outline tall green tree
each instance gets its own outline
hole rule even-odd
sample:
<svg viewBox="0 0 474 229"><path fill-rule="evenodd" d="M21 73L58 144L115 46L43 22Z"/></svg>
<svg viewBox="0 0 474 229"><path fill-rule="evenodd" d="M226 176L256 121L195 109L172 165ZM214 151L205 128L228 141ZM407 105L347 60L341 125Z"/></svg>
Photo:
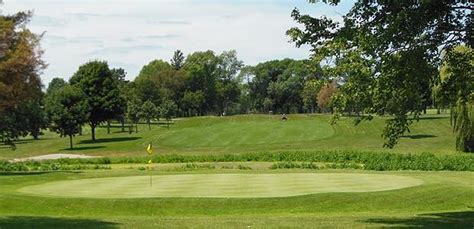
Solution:
<svg viewBox="0 0 474 229"><path fill-rule="evenodd" d="M217 104L217 108L220 113L230 113L230 108L237 103L240 95L239 79L237 77L239 72L243 65L243 61L242 61L237 58L237 54L235 50L225 51L218 56L219 60L218 70L219 74L216 84Z"/></svg>
<svg viewBox="0 0 474 229"><path fill-rule="evenodd" d="M182 51L180 50L176 50L173 55L172 59L170 60L171 62L172 67L176 70L180 70L183 67L184 63L185 57Z"/></svg>
<svg viewBox="0 0 474 229"><path fill-rule="evenodd" d="M0 136L4 143L14 146L13 140L28 133L28 126L24 124L22 113L22 108L24 104L29 103L41 96L41 82L39 75L46 65L41 59L43 52L40 47L40 42L41 36L33 33L26 26L32 15L31 12L20 12L13 15L0 15L0 116Z"/></svg>
<svg viewBox="0 0 474 229"><path fill-rule="evenodd" d="M182 99L182 108L185 112L187 116L199 115L203 113L201 113L201 108L202 108L205 101L204 93L201 91L192 92L190 91L186 91Z"/></svg>
<svg viewBox="0 0 474 229"><path fill-rule="evenodd" d="M322 86L322 82L314 79L315 80L309 80L305 82L305 85L303 89L302 94L303 101L305 108L309 109L311 113L314 113L315 109L318 105L317 100L317 95L320 90Z"/></svg>
<svg viewBox="0 0 474 229"><path fill-rule="evenodd" d="M306 80L314 79L316 77L316 73L315 69L308 67L308 63L305 61L298 61L290 59L286 59L282 60L276 60L264 62L257 65L253 68L253 75L252 80L248 83L250 96L254 101L255 109L261 111L271 111L284 113L297 112L302 112L304 108L302 93Z"/></svg>
<svg viewBox="0 0 474 229"><path fill-rule="evenodd" d="M440 79L437 87L439 99L442 104L451 108L451 120L456 136L456 149L461 151L470 152L474 152L474 51L472 48L465 46L458 46L451 51L446 53L443 58L443 62L440 73Z"/></svg>
<svg viewBox="0 0 474 229"><path fill-rule="evenodd" d="M116 99L117 104L115 104L115 114L114 118L121 122L122 128L122 132L124 132L125 125L125 121L126 117L125 117L127 98L125 90L127 90L127 85L129 82L125 79L126 75L126 71L124 69L120 68L112 68L111 71L113 76L117 82L120 98ZM111 119L107 120L107 133L110 134L110 125Z"/></svg>
<svg viewBox="0 0 474 229"><path fill-rule="evenodd" d="M40 135L43 135L42 130L46 129L48 125L47 117L44 106L44 95L34 100L31 100L24 104L23 104L25 111L25 117L24 122L29 133L33 138L33 139L38 140Z"/></svg>
<svg viewBox="0 0 474 229"><path fill-rule="evenodd" d="M130 133L134 132L133 131L133 127L135 124L135 132L138 133L138 123L140 120L142 108L142 103L139 99L135 97L131 97L131 98L127 100L127 104L126 115L127 119L129 120L131 124L129 127Z"/></svg>
<svg viewBox="0 0 474 229"><path fill-rule="evenodd" d="M80 126L84 125L87 121L87 116L89 112L89 106L87 102L86 95L78 88L67 85L53 92L45 100L46 111L51 122L50 129L60 134L61 137L68 136L71 150L73 147L73 143L72 139L80 130Z"/></svg>
<svg viewBox="0 0 474 229"><path fill-rule="evenodd" d="M200 91L204 94L204 101L199 109L200 115L215 111L217 104L217 99L216 84L218 80L219 76L219 71L218 66L220 61L213 51L208 50L204 52L195 52L189 55L186 59L185 65L183 67L187 74L186 79L186 87L187 91L196 93Z"/></svg>
<svg viewBox="0 0 474 229"><path fill-rule="evenodd" d="M178 108L176 104L173 101L169 100L165 100L161 105L159 109L160 109L161 117L165 118L165 119L167 122L168 129L172 120L176 115L177 110Z"/></svg>
<svg viewBox="0 0 474 229"><path fill-rule="evenodd" d="M151 129L151 120L156 119L154 118L159 117L159 111L157 107L150 101L145 101L147 102L144 102L141 108L141 117L145 119L148 125L149 129L150 131Z"/></svg>
<svg viewBox="0 0 474 229"><path fill-rule="evenodd" d="M172 71L173 69L170 64L162 60L153 60L142 68L139 74L134 81L137 93L140 100L145 101L152 101L156 106L160 104L163 98L161 89L163 82L163 77Z"/></svg>
<svg viewBox="0 0 474 229"><path fill-rule="evenodd" d="M101 123L116 117L117 111L122 109L122 98L120 94L119 81L109 68L107 62L103 61L91 61L79 67L76 73L70 78L70 84L81 89L86 96L86 101L89 107L88 121L91 128L92 140L96 141L95 131L97 126Z"/></svg>
<svg viewBox="0 0 474 229"><path fill-rule="evenodd" d="M447 50L459 44L473 44L472 4L466 1L357 1L348 13L344 15L342 24L325 16L317 18L307 15L302 15L296 8L292 13L293 19L303 26L289 29L287 33L297 46L307 44L312 47L314 63L329 62L328 68L341 68L345 65L352 64L349 60L354 53L364 60L354 64L369 70L370 74L366 75L365 71L360 73L347 71L345 75L349 77L363 77L353 80L349 90L342 90L340 95L345 97L353 104L357 102L358 110L365 110L368 114L391 115L393 119L388 119L383 134L386 139L385 146L390 148L394 146L402 135L409 131L410 124L425 110L431 95L430 87L433 83L440 61L440 51ZM350 101L350 97L354 90L360 92L369 84L372 101ZM322 1L334 5L340 1ZM348 103L336 103L344 106ZM344 110L343 106L335 110Z"/></svg>
<svg viewBox="0 0 474 229"><path fill-rule="evenodd" d="M50 94L59 89L60 89L68 84L63 78L61 78L55 77L57 78L53 78L48 85L46 92L46 94Z"/></svg>

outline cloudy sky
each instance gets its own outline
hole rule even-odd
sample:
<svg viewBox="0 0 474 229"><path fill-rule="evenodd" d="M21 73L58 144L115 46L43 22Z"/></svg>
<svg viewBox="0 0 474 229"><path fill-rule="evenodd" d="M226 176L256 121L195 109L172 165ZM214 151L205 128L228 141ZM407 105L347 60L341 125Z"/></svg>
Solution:
<svg viewBox="0 0 474 229"><path fill-rule="evenodd" d="M294 44L289 43L284 31L295 25L290 16L292 10L296 7L303 12L316 16L324 15L340 20L342 14L348 11L353 1L346 1L336 7L328 6L322 3L308 4L306 0L276 0L272 1L228 0L164 0L160 1L132 0L103 0L99 1L85 0L64 1L54 0L4 0L0 8L2 14L11 14L18 11L31 10L35 13L28 28L37 33L45 32L41 47L45 50L44 59L49 65L42 75L43 84L47 84L53 77L61 77L67 79L76 71L79 65L94 59L107 60L112 67L120 67L126 69L129 79L135 78L142 66L154 59L169 60L176 49L180 49L186 54L191 52L209 49L219 53L225 50L235 49L244 63L252 65L264 61L289 57L297 59L307 58L309 54L308 48L295 48Z"/></svg>

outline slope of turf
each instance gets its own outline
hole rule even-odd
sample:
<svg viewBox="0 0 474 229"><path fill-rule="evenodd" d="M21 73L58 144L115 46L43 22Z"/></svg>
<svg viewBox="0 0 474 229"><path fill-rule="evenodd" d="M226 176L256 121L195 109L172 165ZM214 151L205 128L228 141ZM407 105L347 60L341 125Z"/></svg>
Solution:
<svg viewBox="0 0 474 229"><path fill-rule="evenodd" d="M159 197L188 197L241 198L282 197L331 192L367 192L391 190L420 185L422 181L411 177L377 174L356 174L352 173L346 174L342 173L338 174L330 173L325 174L289 173L287 174L199 174L144 176L132 176L105 178L82 179L52 182L23 188L19 192L35 195L51 197L108 198L136 198Z"/></svg>
<svg viewBox="0 0 474 229"><path fill-rule="evenodd" d="M74 140L75 144L75 150L68 150L68 140L64 138L59 138L57 134L48 132L37 141L27 137L17 142L17 148L14 152L7 146L0 146L0 158L14 158L54 153L73 153L93 155L120 156L132 156L143 155L144 149L148 143L152 143L156 153L164 154L171 153L187 154L232 153L292 150L342 150L406 152L417 153L422 152L445 153L454 153L454 135L447 115L427 115L413 125L409 134L401 139L399 144L392 150L382 148L383 142L381 135L385 118L375 118L371 121L363 122L355 127L353 118L343 118L335 125L329 125L331 115L290 115L288 122L282 122L277 115L273 116L265 115L241 115L222 117L202 117L178 119L169 129L153 124L150 131L147 125L140 125L138 133L121 132L120 124L113 125L111 134L107 134L105 127L98 128L97 141L91 142L89 129L85 127L83 136L76 136Z"/></svg>

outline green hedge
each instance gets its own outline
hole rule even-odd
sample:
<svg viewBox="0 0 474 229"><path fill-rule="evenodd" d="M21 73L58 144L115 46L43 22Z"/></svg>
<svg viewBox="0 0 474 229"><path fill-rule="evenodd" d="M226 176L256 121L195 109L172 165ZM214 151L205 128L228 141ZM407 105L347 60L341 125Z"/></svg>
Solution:
<svg viewBox="0 0 474 229"><path fill-rule="evenodd" d="M0 172L14 172L37 171L55 171L76 170L80 170L103 169L111 169L110 165L92 164L70 164L62 163L55 161L49 161L43 162L35 161L13 162L5 161L0 159Z"/></svg>
<svg viewBox="0 0 474 229"><path fill-rule="evenodd" d="M435 155L431 153L413 154L406 154L382 152L332 151L298 152L291 151L289 152L261 152L237 154L215 155L158 155L151 157L129 157L78 159L62 159L39 162L19 162L15 163L6 161L0 161L0 171L11 171L60 170L69 170L70 166L77 166L81 169L79 165L98 165L104 166L110 164L126 164L130 163L137 164L146 164L151 158L154 163L187 163L210 162L314 162L318 162L332 164L337 167L346 168L354 168L370 170L412 170L435 171L443 170L456 171L474 171L474 155L470 154L448 155ZM86 167L84 169L96 169L96 167Z"/></svg>

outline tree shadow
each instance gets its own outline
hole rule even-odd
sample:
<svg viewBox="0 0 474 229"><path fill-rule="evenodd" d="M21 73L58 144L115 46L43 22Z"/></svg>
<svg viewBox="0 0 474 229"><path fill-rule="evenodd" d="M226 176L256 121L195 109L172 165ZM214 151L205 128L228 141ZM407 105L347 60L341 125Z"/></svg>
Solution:
<svg viewBox="0 0 474 229"><path fill-rule="evenodd" d="M96 149L105 148L105 146L86 146L82 147L73 147L73 149L68 148L62 149L60 150L63 151L78 151L89 150ZM81 144L80 142L79 144Z"/></svg>
<svg viewBox="0 0 474 229"><path fill-rule="evenodd" d="M427 117L423 117L423 116L418 119L423 120L431 120L444 119L448 119L449 117L450 116L438 117L433 117L431 116Z"/></svg>
<svg viewBox="0 0 474 229"><path fill-rule="evenodd" d="M11 216L9 217L0 217L0 228L4 229L11 228L118 228L120 224L113 222L109 222L92 219L63 218L42 217L26 216Z"/></svg>
<svg viewBox="0 0 474 229"><path fill-rule="evenodd" d="M0 171L0 176L4 175L5 176L16 176L35 175L39 175L51 173L59 173L57 172L65 173L69 173L78 174L83 172L81 171L2 171L1 173Z"/></svg>
<svg viewBox="0 0 474 229"><path fill-rule="evenodd" d="M430 228L474 228L474 211L464 211L462 212L449 212L443 213L423 214L408 218L394 218L390 217L369 219L364 221L365 223L376 224L384 224L384 226L388 226L400 228L402 227L415 228L413 227Z"/></svg>
<svg viewBox="0 0 474 229"><path fill-rule="evenodd" d="M53 138L41 138L41 137L38 139L18 139L12 142L16 145L19 145L28 144L41 141L52 139ZM11 145L7 145L1 142L0 143L0 149L5 149L12 148Z"/></svg>
<svg viewBox="0 0 474 229"><path fill-rule="evenodd" d="M429 138L437 137L436 135L428 134L417 134L415 135L410 135L402 136L402 138L418 139Z"/></svg>
<svg viewBox="0 0 474 229"><path fill-rule="evenodd" d="M141 137L116 137L114 138L108 138L96 139L95 141L91 140L83 140L78 143L79 144L88 144L103 143L116 142L127 141L131 141L141 139Z"/></svg>

